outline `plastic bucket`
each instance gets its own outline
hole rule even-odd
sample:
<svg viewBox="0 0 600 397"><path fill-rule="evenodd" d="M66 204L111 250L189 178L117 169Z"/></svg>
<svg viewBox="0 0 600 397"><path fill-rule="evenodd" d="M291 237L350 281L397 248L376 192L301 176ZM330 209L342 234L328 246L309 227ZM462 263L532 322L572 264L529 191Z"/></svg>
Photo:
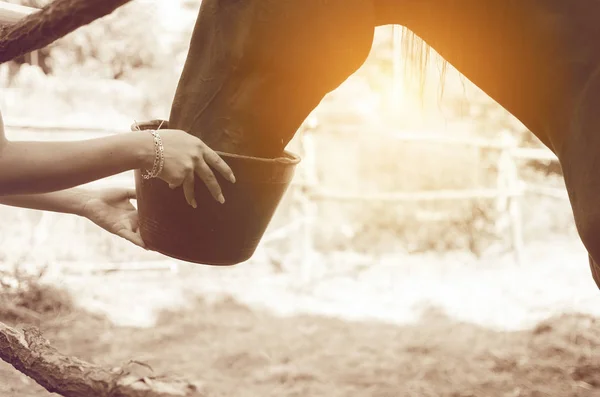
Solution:
<svg viewBox="0 0 600 397"><path fill-rule="evenodd" d="M279 158L269 159L217 152L232 169L236 177L236 183L232 184L215 171L218 180L226 200L225 204L220 204L213 198L203 181L196 176L195 185L195 195L198 206L195 210L186 201L181 187L174 189L169 188L167 183L157 178L147 180L142 178L140 169L135 171L139 224L141 236L148 248L170 257L198 264L226 266L234 265L247 260L253 255L294 175L296 165L301 161L298 156L287 151ZM168 128L168 122L159 120L133 124L131 130L157 129L162 122L162 129Z"/></svg>

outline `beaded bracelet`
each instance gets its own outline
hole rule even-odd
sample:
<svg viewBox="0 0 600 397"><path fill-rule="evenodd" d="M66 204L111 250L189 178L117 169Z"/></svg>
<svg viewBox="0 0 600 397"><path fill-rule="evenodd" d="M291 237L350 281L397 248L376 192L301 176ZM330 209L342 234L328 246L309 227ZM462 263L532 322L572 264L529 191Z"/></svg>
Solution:
<svg viewBox="0 0 600 397"><path fill-rule="evenodd" d="M153 136L155 151L155 157L152 170L150 171L146 170L146 171L142 173L142 178L147 179L156 178L162 172L164 165L164 149L161 138L157 130L148 130Z"/></svg>

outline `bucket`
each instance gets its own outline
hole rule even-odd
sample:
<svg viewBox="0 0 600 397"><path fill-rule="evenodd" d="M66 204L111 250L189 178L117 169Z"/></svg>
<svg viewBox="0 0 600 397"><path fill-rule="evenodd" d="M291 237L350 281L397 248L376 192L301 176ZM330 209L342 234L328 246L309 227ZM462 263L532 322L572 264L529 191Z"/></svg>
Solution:
<svg viewBox="0 0 600 397"><path fill-rule="evenodd" d="M285 150L280 158L261 158L217 152L233 171L237 181L233 184L225 179L217 172L213 171L223 192L226 201L223 205L215 200L202 180L197 176L194 184L197 209L192 208L185 199L182 188L171 189L166 182L157 178L147 180L142 178L141 170L135 170L135 178L140 234L148 249L155 251L167 256L192 263L220 266L230 266L246 261L253 255L294 175L295 169L301 159L296 155ZM168 128L168 122L159 120L133 124L131 130L145 130L163 128Z"/></svg>

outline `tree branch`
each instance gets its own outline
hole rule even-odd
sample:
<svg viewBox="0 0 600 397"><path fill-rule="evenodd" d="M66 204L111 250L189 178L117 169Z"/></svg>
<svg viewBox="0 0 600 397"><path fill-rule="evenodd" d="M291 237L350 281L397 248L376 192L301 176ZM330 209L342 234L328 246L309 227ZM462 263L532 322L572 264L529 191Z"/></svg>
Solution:
<svg viewBox="0 0 600 397"><path fill-rule="evenodd" d="M12 25L0 27L0 63L4 63L24 54L43 48L75 30L111 13L119 7L132 0L55 0L39 11L32 14Z"/></svg>
<svg viewBox="0 0 600 397"><path fill-rule="evenodd" d="M122 369L108 370L75 358L63 355L50 345L49 341L45 339L37 328L29 327L20 332L0 322L0 359L4 360L21 372L30 377L47 390L66 397L179 397L199 397L203 395L194 384L170 377L146 377L134 376Z"/></svg>

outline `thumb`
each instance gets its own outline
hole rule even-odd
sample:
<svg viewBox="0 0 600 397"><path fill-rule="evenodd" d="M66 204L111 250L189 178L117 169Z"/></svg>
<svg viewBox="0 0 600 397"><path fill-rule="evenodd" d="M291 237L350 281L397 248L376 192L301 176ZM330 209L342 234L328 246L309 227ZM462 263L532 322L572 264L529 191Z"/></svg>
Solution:
<svg viewBox="0 0 600 397"><path fill-rule="evenodd" d="M138 233L128 229L125 229L118 232L117 235L142 248L147 249L146 245L141 237L141 236L138 230Z"/></svg>
<svg viewBox="0 0 600 397"><path fill-rule="evenodd" d="M135 188L128 188L124 190L122 194L123 196L123 198L130 199L136 199L137 197L137 193Z"/></svg>

